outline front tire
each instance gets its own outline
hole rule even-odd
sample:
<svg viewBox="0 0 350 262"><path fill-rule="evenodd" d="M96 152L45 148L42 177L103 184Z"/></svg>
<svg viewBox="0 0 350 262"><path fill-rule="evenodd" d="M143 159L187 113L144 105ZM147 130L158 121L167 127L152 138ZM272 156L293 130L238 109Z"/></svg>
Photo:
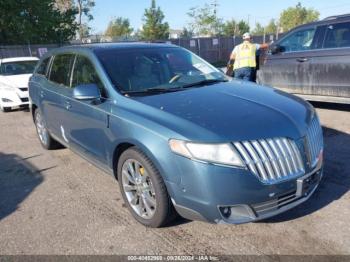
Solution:
<svg viewBox="0 0 350 262"><path fill-rule="evenodd" d="M124 152L119 158L117 171L120 188L124 201L132 215L137 221L146 226L156 228L164 226L176 217L175 212L162 177L150 159L136 147L132 147Z"/></svg>
<svg viewBox="0 0 350 262"><path fill-rule="evenodd" d="M48 130L47 129L46 124L43 118L41 111L38 109L36 109L34 113L34 120L39 140L41 144L45 149L50 150L55 149L59 147L59 143L51 137Z"/></svg>

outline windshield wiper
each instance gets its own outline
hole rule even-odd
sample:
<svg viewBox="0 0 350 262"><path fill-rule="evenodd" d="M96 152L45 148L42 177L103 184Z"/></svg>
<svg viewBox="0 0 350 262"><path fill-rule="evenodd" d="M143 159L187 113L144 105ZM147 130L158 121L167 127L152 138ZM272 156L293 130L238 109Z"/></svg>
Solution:
<svg viewBox="0 0 350 262"><path fill-rule="evenodd" d="M157 87L153 87L155 88L150 88L142 90L135 90L125 91L121 91L124 95L131 94L147 94L164 93L180 91L183 88L171 88Z"/></svg>
<svg viewBox="0 0 350 262"><path fill-rule="evenodd" d="M198 87L209 84L221 82L228 82L228 80L226 79L207 79L205 80L204 80L188 84L180 86L182 87L180 88L187 88L194 87L198 86Z"/></svg>

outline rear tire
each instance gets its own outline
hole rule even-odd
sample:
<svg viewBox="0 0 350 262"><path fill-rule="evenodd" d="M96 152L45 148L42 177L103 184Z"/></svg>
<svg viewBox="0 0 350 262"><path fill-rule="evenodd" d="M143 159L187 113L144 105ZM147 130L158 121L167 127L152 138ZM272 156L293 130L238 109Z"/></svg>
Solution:
<svg viewBox="0 0 350 262"><path fill-rule="evenodd" d="M46 127L46 124L43 118L41 111L38 109L36 109L34 113L34 121L39 139L40 142L43 147L48 150L56 149L56 148L60 147L60 145L57 141L53 139L49 133L49 132Z"/></svg>
<svg viewBox="0 0 350 262"><path fill-rule="evenodd" d="M176 218L176 212L172 204L164 182L159 172L149 158L145 154L135 147L133 147L123 152L119 159L117 174L121 192L125 203L133 216L138 222L148 227L156 228L164 226Z"/></svg>

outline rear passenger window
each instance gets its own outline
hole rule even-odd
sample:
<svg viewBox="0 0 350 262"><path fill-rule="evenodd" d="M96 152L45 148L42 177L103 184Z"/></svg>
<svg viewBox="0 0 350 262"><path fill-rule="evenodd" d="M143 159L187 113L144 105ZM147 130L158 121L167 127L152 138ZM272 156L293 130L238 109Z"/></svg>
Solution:
<svg viewBox="0 0 350 262"><path fill-rule="evenodd" d="M37 70L36 73L41 75L46 76L47 71L47 67L51 57L47 57L49 58L46 58L42 61Z"/></svg>
<svg viewBox="0 0 350 262"><path fill-rule="evenodd" d="M74 66L72 81L72 88L73 88L79 85L86 84L97 84L100 89L102 97L106 97L106 93L104 89L104 87L93 65L89 59L83 56L78 55Z"/></svg>
<svg viewBox="0 0 350 262"><path fill-rule="evenodd" d="M54 60L51 69L50 76L50 80L58 84L61 84L68 87L70 86L70 70L71 72L72 64L74 59L74 55L68 54L64 54L62 55L58 55L54 57Z"/></svg>
<svg viewBox="0 0 350 262"><path fill-rule="evenodd" d="M350 22L346 22L348 23L341 23L328 26L324 46L324 48L335 48L346 47L350 47Z"/></svg>

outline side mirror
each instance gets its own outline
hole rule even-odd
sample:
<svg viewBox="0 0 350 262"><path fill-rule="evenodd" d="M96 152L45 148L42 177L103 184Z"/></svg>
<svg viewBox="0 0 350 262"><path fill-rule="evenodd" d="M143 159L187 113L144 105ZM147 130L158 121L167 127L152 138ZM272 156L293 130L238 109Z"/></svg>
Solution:
<svg viewBox="0 0 350 262"><path fill-rule="evenodd" d="M73 90L73 98L77 99L78 100L95 100L101 98L101 95L99 87L95 84L84 84L76 86Z"/></svg>
<svg viewBox="0 0 350 262"><path fill-rule="evenodd" d="M277 44L275 46L274 44L271 48L271 53L273 54L277 54L285 51L285 48L284 47Z"/></svg>

